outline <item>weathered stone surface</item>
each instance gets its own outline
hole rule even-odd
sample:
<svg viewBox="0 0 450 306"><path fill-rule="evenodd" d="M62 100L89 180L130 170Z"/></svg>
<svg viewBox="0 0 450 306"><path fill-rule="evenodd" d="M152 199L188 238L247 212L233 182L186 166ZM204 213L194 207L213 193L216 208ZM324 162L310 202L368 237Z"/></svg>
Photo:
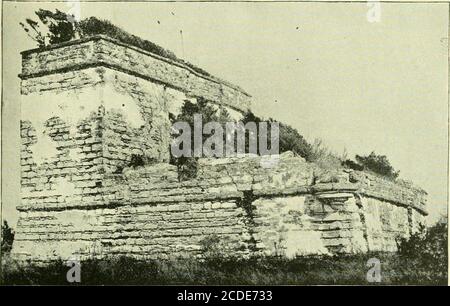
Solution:
<svg viewBox="0 0 450 306"><path fill-rule="evenodd" d="M101 188L96 188L103 201L100 205L94 201L74 204L51 203L23 205L19 208L22 212L15 250L17 254L34 244L35 253L23 252L23 256L50 256L47 250L52 249L57 241L73 241L64 248L72 248L72 253L82 256L104 256L112 254L130 254L137 257L180 255L201 255L203 250L201 241L213 235L220 238L228 254L246 256L259 254L292 256L304 254L349 253L372 251L395 251L397 237L407 237L423 220L423 214L398 197L393 203L364 195L368 189L349 188L342 190L330 188L326 191L315 191L312 185L315 166L299 158L280 159L278 166L271 169L263 168L257 161L258 157L245 157L238 160L232 158L219 161L210 159L201 160L199 172L203 175L186 182L178 182L177 167L163 163L135 169L126 167L121 174L108 174L103 177ZM273 180L281 172L289 179ZM92 253L91 239L95 240L96 253ZM254 187L262 183L265 187L254 192ZM51 242L46 243L40 253L40 243L47 240ZM73 217L76 211L80 217ZM291 189L284 186L296 186ZM86 212L85 220L81 217Z"/></svg>
<svg viewBox="0 0 450 306"><path fill-rule="evenodd" d="M238 87L212 77L200 74L187 66L130 45L125 44L103 35L98 35L75 41L51 46L45 50L39 49L29 50L22 53L22 59L23 63L21 77L27 79L37 76L51 74L58 72L80 70L89 67L106 67L148 80L180 91L192 97L202 97L208 100L242 111L249 109L251 97Z"/></svg>
<svg viewBox="0 0 450 306"><path fill-rule="evenodd" d="M54 47L48 50L23 53L21 145L21 183L22 201L17 208L20 214L12 253L22 259L47 260L77 256L81 258L126 255L138 257L202 256L208 249L207 240L215 236L220 241L218 247L224 254L237 256L266 255L294 256L304 254L347 253L374 251L395 251L397 237L406 237L419 229L425 214L426 192L409 184L389 181L366 173L347 170L325 170L289 152L270 157L244 156L220 159L211 158L199 159L197 178L179 182L177 167L169 164L169 113L178 108L182 100L199 94L238 109L244 109L239 90L197 75L193 77L192 72L129 46L100 37ZM133 155L145 159L147 166L131 165ZM97 65L111 61L114 65Z"/></svg>

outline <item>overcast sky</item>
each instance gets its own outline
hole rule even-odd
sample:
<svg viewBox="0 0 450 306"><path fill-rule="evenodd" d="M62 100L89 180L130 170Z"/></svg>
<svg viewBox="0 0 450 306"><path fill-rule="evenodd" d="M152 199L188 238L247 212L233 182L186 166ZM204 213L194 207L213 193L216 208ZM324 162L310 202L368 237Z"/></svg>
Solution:
<svg viewBox="0 0 450 306"><path fill-rule="evenodd" d="M447 50L448 4L381 4L381 22L369 23L366 16L369 7L364 3L147 3L82 3L81 18L92 16L107 19L131 33L159 44L213 74L242 87L254 97L253 108L258 115L273 117L292 125L310 141L318 138L338 153L342 153L345 147L351 158L356 154L369 154L372 150L387 155L393 166L401 171L401 177L412 180L429 192L429 213L434 220L445 210L447 203L447 105L448 83ZM19 26L19 21L32 16L38 8L69 10L66 2L49 5L5 2L3 9L4 24L3 35L3 143L3 216L14 224L17 217L14 207L19 202L19 93L20 51L35 47Z"/></svg>

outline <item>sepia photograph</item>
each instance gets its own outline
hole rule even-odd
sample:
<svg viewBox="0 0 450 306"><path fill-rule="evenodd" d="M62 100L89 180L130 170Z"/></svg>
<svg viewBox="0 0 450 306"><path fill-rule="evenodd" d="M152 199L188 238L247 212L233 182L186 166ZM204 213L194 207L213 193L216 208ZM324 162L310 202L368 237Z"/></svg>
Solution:
<svg viewBox="0 0 450 306"><path fill-rule="evenodd" d="M448 286L449 88L449 2L333 1L248 1L157 1L2 1L1 64L1 220L0 286L175 285L197 286L190 290L173 286L172 302L277 301L282 295L270 286L291 285L421 285ZM235 290L207 289L217 285L235 286ZM243 286L262 286L256 291L247 291Z"/></svg>

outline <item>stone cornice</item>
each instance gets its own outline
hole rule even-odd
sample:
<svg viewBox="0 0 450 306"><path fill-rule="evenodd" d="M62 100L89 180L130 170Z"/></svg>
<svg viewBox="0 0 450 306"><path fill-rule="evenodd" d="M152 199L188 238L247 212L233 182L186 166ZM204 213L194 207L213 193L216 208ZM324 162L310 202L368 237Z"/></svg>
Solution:
<svg viewBox="0 0 450 306"><path fill-rule="evenodd" d="M105 67L113 69L179 90L193 96L202 97L213 102L226 105L236 110L243 112L250 108L251 96L239 87L215 77L203 74L183 63L153 53L104 35L95 35L45 47L27 50L22 52L22 73L18 75L22 80L93 67Z"/></svg>
<svg viewBox="0 0 450 306"><path fill-rule="evenodd" d="M124 43L118 40L105 35L98 34L62 43L57 44L53 44L45 47L29 49L24 51L20 52L23 58L30 54L42 52L87 42L92 41L104 40L109 41L121 46L131 49L135 50L141 53L169 63L169 64L177 66L187 70L196 75L203 78L216 83L225 85L229 87L237 90L250 97L252 96L240 87L215 77L206 75L196 71L190 67L182 63L153 53L132 45L130 44ZM19 77L26 78L30 75L24 74L19 74Z"/></svg>

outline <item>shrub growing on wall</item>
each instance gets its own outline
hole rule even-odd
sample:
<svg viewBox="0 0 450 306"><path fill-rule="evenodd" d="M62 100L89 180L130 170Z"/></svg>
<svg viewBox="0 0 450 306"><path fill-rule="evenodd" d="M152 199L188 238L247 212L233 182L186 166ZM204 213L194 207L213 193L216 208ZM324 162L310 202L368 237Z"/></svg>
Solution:
<svg viewBox="0 0 450 306"><path fill-rule="evenodd" d="M364 166L361 165L354 161L350 159L346 159L346 160L342 162L342 165L347 168L360 171L364 170Z"/></svg>
<svg viewBox="0 0 450 306"><path fill-rule="evenodd" d="M419 231L411 235L410 239L403 238L397 240L398 250L402 270L409 272L402 275L398 281L402 282L435 284L446 284L448 276L448 231L447 218L443 218L441 221L426 229L423 228Z"/></svg>
<svg viewBox="0 0 450 306"><path fill-rule="evenodd" d="M287 151L291 151L306 159L308 161L312 161L312 147L296 129L288 125L283 123L279 123L280 131L279 143L280 149L280 154Z"/></svg>
<svg viewBox="0 0 450 306"><path fill-rule="evenodd" d="M190 63L178 58L174 53L152 42L131 34L120 28L109 21L91 17L78 21L75 20L73 15L69 15L58 10L54 12L47 10L40 9L34 13L38 16L39 22L28 18L24 22L20 24L30 38L38 43L38 47L44 47L48 45L65 42L79 38L101 34L118 40L124 43L132 45L182 64L203 75L216 79L206 71Z"/></svg>
<svg viewBox="0 0 450 306"><path fill-rule="evenodd" d="M313 161L312 151L312 147L297 130L289 125L279 122L273 119L269 118L268 122L278 122L279 124L279 149L280 153L291 151L300 156L304 158L308 161ZM258 123L264 120L260 118L254 114L249 110L244 116L242 120L244 124L249 122L253 122ZM270 127L267 129L270 130Z"/></svg>
<svg viewBox="0 0 450 306"><path fill-rule="evenodd" d="M201 114L203 123L210 122L219 122L225 131L225 122L231 122L232 120L227 110L223 108L216 109L211 103L204 99L199 97L196 103L186 100L182 106L180 114L177 116L170 115L169 117L172 123L179 122L184 122L188 123L192 131L194 131L194 115ZM198 158L193 156L193 146L191 149L191 157L175 157L171 155L171 159L170 163L177 166L180 180L183 180L195 177L197 172L197 164ZM194 132L191 135L191 143L194 144ZM203 142L210 136L208 135L202 135L203 139ZM224 142L226 136L224 134ZM175 133L174 137L177 136Z"/></svg>
<svg viewBox="0 0 450 306"><path fill-rule="evenodd" d="M4 220L3 223L2 227L1 242L1 252L2 254L7 253L11 250L14 239L15 234L13 230L9 226L6 220Z"/></svg>
<svg viewBox="0 0 450 306"><path fill-rule="evenodd" d="M344 157L339 156L329 148L323 144L322 139L315 139L311 146L311 151L309 161L313 161L321 167L325 169L338 169L342 167L342 161Z"/></svg>
<svg viewBox="0 0 450 306"><path fill-rule="evenodd" d="M396 179L399 175L400 171L396 171L391 165L389 161L385 155L378 155L374 152L371 152L369 155L365 156L356 155L355 157L357 162L364 167L364 170L368 170L386 177L392 179Z"/></svg>
<svg viewBox="0 0 450 306"><path fill-rule="evenodd" d="M24 23L19 23L30 38L37 42L39 47L43 47L50 44L55 44L69 41L78 37L80 33L79 32L78 23L74 22L74 15L69 15L56 9L55 13L48 10L40 9L35 12L40 22L27 18Z"/></svg>

